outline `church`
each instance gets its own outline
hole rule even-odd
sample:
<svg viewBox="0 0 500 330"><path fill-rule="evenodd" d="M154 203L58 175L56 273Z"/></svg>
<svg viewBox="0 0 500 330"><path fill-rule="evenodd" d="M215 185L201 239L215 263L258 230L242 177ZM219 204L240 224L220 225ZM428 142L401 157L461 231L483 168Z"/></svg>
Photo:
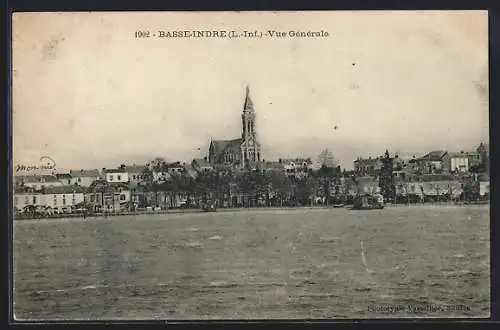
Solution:
<svg viewBox="0 0 500 330"><path fill-rule="evenodd" d="M242 133L240 138L229 140L212 140L209 149L209 162L213 165L230 165L243 168L255 168L257 163L261 161L261 148L256 136L256 115L250 95L249 86L246 86L246 93L241 117L242 119Z"/></svg>

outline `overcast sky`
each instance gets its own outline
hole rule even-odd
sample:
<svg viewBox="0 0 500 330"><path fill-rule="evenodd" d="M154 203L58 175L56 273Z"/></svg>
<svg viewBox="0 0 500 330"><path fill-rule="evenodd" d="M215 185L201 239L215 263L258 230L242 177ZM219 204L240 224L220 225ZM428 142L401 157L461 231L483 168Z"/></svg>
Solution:
<svg viewBox="0 0 500 330"><path fill-rule="evenodd" d="M241 136L241 117L245 88L248 83L258 119L256 125L264 159L299 156L315 158L322 148L329 148L344 167L351 168L353 160L359 156L377 156L387 149L392 152L421 153L431 149L468 150L488 139L488 107L487 103L488 57L487 12L353 12L291 13L23 13L13 16L13 125L14 163L37 163L41 155L49 155L63 168L107 167L140 162L156 156L185 161L206 155L210 139L231 139ZM234 39L135 39L134 32L138 30L175 30L179 29L270 30L328 31L328 38Z"/></svg>

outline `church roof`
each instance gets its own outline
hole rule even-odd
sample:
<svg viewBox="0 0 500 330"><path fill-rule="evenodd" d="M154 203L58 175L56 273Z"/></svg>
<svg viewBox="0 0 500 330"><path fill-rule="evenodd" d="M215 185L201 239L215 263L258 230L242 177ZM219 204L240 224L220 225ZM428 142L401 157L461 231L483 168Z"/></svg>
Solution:
<svg viewBox="0 0 500 330"><path fill-rule="evenodd" d="M229 140L213 140L212 143L214 149L215 155L219 155L226 150L231 149L240 148L242 141L241 137L237 139Z"/></svg>
<svg viewBox="0 0 500 330"><path fill-rule="evenodd" d="M253 103L250 97L250 95L249 86L247 85L246 89L246 93L244 105L244 111L253 111Z"/></svg>

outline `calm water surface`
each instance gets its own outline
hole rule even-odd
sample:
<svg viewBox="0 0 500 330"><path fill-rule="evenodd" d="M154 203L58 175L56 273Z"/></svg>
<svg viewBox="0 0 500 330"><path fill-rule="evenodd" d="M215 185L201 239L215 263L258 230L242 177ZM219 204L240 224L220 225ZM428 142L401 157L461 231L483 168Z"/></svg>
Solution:
<svg viewBox="0 0 500 330"><path fill-rule="evenodd" d="M14 222L14 312L17 319L147 319L151 318L172 319L351 318L396 317L488 317L490 307L489 206L440 208L400 207L374 211L353 211L342 209L308 209L273 211L268 210L235 212L129 216L83 220L79 219L25 220Z"/></svg>

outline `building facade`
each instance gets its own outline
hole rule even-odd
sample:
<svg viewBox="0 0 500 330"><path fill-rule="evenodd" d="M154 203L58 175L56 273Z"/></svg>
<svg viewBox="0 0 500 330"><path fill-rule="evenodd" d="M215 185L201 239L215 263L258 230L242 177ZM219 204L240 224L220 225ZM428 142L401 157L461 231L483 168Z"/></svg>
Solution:
<svg viewBox="0 0 500 330"><path fill-rule="evenodd" d="M374 158L370 157L368 158L358 158L358 159L354 161L354 171L360 175L367 176L375 176L379 174L381 170L382 166L382 162L380 158L378 157Z"/></svg>
<svg viewBox="0 0 500 330"><path fill-rule="evenodd" d="M450 172L459 172L464 173L469 171L469 157L466 153L462 152L458 153L451 153L450 152L449 157L449 168L446 169Z"/></svg>
<svg viewBox="0 0 500 330"><path fill-rule="evenodd" d="M212 140L209 149L209 161L212 165L219 164L230 164L237 167L246 167L255 168L260 161L261 157L261 147L257 137L256 128L256 115L252 101L250 97L249 87L247 85L245 100L243 106L243 112L241 116L242 120L242 131L241 138L229 140Z"/></svg>
<svg viewBox="0 0 500 330"><path fill-rule="evenodd" d="M70 184L77 185L84 187L88 187L95 181L100 179L100 174L98 170L96 169L81 169L79 170L71 170L69 174L70 174L71 178L70 179Z"/></svg>

